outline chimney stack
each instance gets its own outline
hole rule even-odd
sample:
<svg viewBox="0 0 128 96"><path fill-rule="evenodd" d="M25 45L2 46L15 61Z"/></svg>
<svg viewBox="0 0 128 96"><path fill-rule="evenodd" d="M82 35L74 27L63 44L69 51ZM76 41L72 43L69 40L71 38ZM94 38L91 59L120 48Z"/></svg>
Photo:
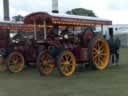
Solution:
<svg viewBox="0 0 128 96"><path fill-rule="evenodd" d="M4 16L4 20L9 21L10 20L9 15L9 0L3 0L3 8Z"/></svg>
<svg viewBox="0 0 128 96"><path fill-rule="evenodd" d="M58 0L52 0L52 12L55 13L59 13L58 6Z"/></svg>

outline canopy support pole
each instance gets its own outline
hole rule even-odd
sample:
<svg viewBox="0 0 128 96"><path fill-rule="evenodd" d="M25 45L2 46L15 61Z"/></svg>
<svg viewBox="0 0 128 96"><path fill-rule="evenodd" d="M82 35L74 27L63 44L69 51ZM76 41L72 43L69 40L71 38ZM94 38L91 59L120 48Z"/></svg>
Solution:
<svg viewBox="0 0 128 96"><path fill-rule="evenodd" d="M37 32L36 27L36 21L34 19L34 39L37 40L37 35L36 32L37 34L36 30Z"/></svg>
<svg viewBox="0 0 128 96"><path fill-rule="evenodd" d="M101 24L101 33L103 36L103 24Z"/></svg>
<svg viewBox="0 0 128 96"><path fill-rule="evenodd" d="M44 30L44 40L48 39L47 38L47 33L46 30L47 32L46 27L46 22L47 21L43 20Z"/></svg>

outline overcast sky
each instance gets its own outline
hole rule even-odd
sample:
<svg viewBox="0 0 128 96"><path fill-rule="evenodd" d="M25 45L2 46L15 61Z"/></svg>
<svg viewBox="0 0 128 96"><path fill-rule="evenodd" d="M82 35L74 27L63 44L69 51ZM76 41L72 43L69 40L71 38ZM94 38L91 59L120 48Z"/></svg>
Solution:
<svg viewBox="0 0 128 96"><path fill-rule="evenodd" d="M114 24L128 24L128 0L58 0L59 2L59 9L61 13L63 13L74 8L84 8L92 10L96 13L96 15L102 18L108 19L112 20ZM12 16L20 14L24 16L32 12L41 11L48 11L50 12L52 8L52 0L10 0L10 15ZM3 16L3 0L0 0L0 20L2 20Z"/></svg>

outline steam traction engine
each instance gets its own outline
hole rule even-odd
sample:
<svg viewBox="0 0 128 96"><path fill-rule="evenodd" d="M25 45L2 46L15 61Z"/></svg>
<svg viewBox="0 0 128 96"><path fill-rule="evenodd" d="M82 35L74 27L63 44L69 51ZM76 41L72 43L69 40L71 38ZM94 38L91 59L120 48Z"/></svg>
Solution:
<svg viewBox="0 0 128 96"><path fill-rule="evenodd" d="M105 25L110 25L113 23L110 21L93 17L87 17L70 15L60 14L51 13L37 12L38 13L33 13L27 16L26 15L25 21L24 19L25 24L32 24L41 25L43 26L42 33L43 31L42 37L45 37L42 39L38 39L39 37L36 38L36 42L40 49L40 45L43 46L43 50L40 51L37 60L37 65L39 70L42 75L50 75L56 66L61 75L68 77L72 75L75 71L76 67L78 63L87 64L92 67L99 70L103 70L107 68L109 61L109 57L110 53L109 52L109 48L108 44L104 38L99 34L98 33L94 33L93 30L97 24L102 26Z"/></svg>
<svg viewBox="0 0 128 96"><path fill-rule="evenodd" d="M72 76L75 71L77 64L87 64L93 68L100 70L103 70L107 68L109 61L109 54L110 56L108 44L105 39L98 33L93 32L93 29L94 31L96 25L111 25L111 21L98 18L94 17L87 17L70 15L60 14L50 13L40 12L36 12L38 13L33 13L25 17L24 22L25 23L15 28L20 28L19 31L17 35L13 37L13 42L7 43L7 47L8 51L6 51L6 55L3 57L6 59L8 68L11 72L19 72L23 70L25 65L31 62L33 62L38 69L42 76L43 75L50 75L53 71L56 67L57 68L61 75L65 76L67 77ZM20 29L29 29L32 31L28 31L22 32L24 31ZM22 26L23 28L20 27Z"/></svg>

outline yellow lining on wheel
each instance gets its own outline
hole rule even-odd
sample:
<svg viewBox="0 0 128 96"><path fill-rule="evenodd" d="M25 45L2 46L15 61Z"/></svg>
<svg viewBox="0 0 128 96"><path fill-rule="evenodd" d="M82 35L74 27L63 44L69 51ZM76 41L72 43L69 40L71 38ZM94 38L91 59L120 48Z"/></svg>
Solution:
<svg viewBox="0 0 128 96"><path fill-rule="evenodd" d="M104 70L108 65L109 64L109 60L110 56L109 47L107 43L104 39L99 39L96 43L95 48L94 46L95 50L94 48L95 51L93 53L93 63L96 64L96 68L100 70Z"/></svg>
<svg viewBox="0 0 128 96"><path fill-rule="evenodd" d="M76 61L74 55L73 56L72 52L68 51L64 51L64 54L60 57L60 61L61 65L60 63L61 67L60 65L61 68L60 69L63 75L67 77L68 77L72 76L75 71L76 67Z"/></svg>
<svg viewBox="0 0 128 96"><path fill-rule="evenodd" d="M9 55L8 60L8 67L11 72L16 73L21 72L23 70L25 63L24 58L21 53L17 52L13 52Z"/></svg>
<svg viewBox="0 0 128 96"><path fill-rule="evenodd" d="M51 74L53 71L55 67L55 65L53 61L53 57L49 55L51 54L48 53L43 53L45 54L41 55L39 63L40 63L39 66L40 64L39 69L40 73L46 76ZM49 61L52 60L52 62Z"/></svg>

